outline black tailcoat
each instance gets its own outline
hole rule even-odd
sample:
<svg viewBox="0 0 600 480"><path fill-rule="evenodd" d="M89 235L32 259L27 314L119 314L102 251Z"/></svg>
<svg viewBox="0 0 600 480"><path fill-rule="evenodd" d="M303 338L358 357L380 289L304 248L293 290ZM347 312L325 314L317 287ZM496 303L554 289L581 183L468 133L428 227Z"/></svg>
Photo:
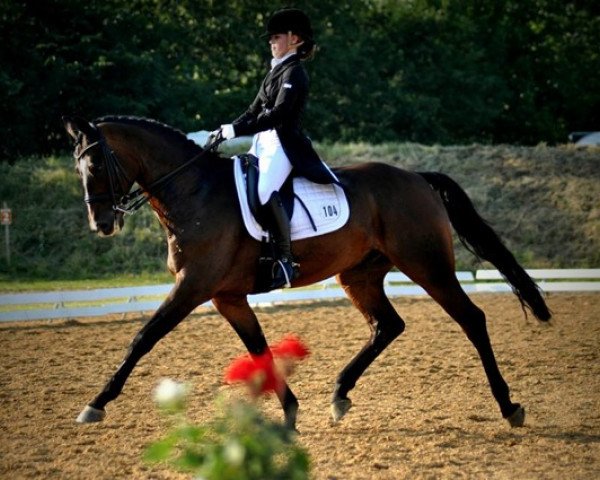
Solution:
<svg viewBox="0 0 600 480"><path fill-rule="evenodd" d="M301 117L305 107L309 89L309 81L307 73L298 56L294 54L272 69L264 79L256 97L246 112L233 122L236 136L247 135L252 135L265 130L275 129L281 142L283 149L297 173L317 183L337 183L335 178L319 157L313 148L310 140L301 130Z"/></svg>

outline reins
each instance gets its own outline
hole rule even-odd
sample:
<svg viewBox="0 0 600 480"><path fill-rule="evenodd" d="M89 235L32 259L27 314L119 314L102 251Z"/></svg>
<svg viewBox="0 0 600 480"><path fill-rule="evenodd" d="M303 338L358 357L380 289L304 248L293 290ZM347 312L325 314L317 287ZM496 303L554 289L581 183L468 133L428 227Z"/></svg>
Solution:
<svg viewBox="0 0 600 480"><path fill-rule="evenodd" d="M83 149L76 158L77 161L92 148L98 146L102 147L104 159L106 164L107 172L109 180L109 193L93 195L86 195L84 201L89 204L102 201L111 200L113 204L112 207L114 211L130 214L134 213L146 203L162 188L188 167L199 160L207 153L215 149L224 139L219 132L211 141L209 136L209 143L204 147L203 151L193 157L169 173L153 182L146 188L140 187L131 192L123 194L117 200L117 186L121 184L121 179L124 179L127 183L131 182L114 152L108 145L101 132L98 130L100 138Z"/></svg>

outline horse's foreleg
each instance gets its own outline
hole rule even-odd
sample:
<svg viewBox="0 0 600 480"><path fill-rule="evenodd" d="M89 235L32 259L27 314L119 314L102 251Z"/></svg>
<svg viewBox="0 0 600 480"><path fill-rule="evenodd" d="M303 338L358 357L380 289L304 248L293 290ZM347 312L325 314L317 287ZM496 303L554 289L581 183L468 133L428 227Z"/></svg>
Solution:
<svg viewBox="0 0 600 480"><path fill-rule="evenodd" d="M253 354L259 355L265 352L268 348L264 334L255 314L250 307L245 296L236 296L228 295L213 298L213 303L218 311L230 323L249 352ZM297 399L286 382L284 388L280 391L276 392L284 410L286 426L291 429L295 429L298 407L298 403Z"/></svg>
<svg viewBox="0 0 600 480"><path fill-rule="evenodd" d="M192 294L185 294L182 289L176 287L167 299L134 338L129 347L124 359L99 395L83 410L77 419L78 423L88 423L100 421L105 417L105 406L111 401L117 398L121 392L126 381L138 361L153 348L156 343L176 327L200 302L194 301Z"/></svg>
<svg viewBox="0 0 600 480"><path fill-rule="evenodd" d="M363 348L349 363L338 376L332 398L332 415L334 422L339 421L351 407L351 402L347 395L364 372L389 344L404 331L405 323L393 308L385 294L383 287L383 277L377 274L359 278L350 274L340 274L340 281L354 305L360 310L367 320L371 329L371 337Z"/></svg>

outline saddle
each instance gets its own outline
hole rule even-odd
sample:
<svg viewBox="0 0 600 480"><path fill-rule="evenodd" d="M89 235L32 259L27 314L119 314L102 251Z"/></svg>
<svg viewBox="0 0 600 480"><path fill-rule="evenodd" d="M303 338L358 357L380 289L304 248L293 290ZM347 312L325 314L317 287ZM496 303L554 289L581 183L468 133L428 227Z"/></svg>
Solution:
<svg viewBox="0 0 600 480"><path fill-rule="evenodd" d="M293 171L279 191L291 224L291 241L295 241L336 231L346 224L350 213L347 198L342 188L334 184L323 185L310 182L306 178L294 175ZM275 252L267 233L265 208L261 205L258 194L258 159L250 153L234 156L234 179L243 221L249 235L261 243L256 276L252 293L259 293L267 291L272 279L272 268Z"/></svg>
<svg viewBox="0 0 600 480"><path fill-rule="evenodd" d="M246 179L246 193L248 201L248 205L252 214L263 230L267 230L265 219L265 208L260 202L258 192L259 171L258 158L252 154L246 153L246 154L237 155L241 162L242 172ZM293 185L294 171L284 183L279 191L280 196L289 219L292 218L294 210L294 190Z"/></svg>

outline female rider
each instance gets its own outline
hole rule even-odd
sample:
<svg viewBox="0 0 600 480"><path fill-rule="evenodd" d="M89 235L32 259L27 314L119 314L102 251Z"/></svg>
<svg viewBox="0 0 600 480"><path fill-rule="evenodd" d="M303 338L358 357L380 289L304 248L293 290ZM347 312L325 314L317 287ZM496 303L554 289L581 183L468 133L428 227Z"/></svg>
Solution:
<svg viewBox="0 0 600 480"><path fill-rule="evenodd" d="M305 107L309 89L308 75L301 61L312 57L316 47L310 20L302 10L289 8L277 11L267 22L267 33L272 54L271 69L264 79L256 97L245 113L231 123L221 126L221 134L225 140L244 135L254 135L250 153L259 158L259 171L258 192L261 205L265 206L270 220L267 227L275 246L276 254L271 289L289 286L292 280L298 276L298 265L294 263L291 248L289 219L281 201L279 190L294 168L297 173L316 183L338 183L336 176L320 159L307 136L301 131L301 117Z"/></svg>

